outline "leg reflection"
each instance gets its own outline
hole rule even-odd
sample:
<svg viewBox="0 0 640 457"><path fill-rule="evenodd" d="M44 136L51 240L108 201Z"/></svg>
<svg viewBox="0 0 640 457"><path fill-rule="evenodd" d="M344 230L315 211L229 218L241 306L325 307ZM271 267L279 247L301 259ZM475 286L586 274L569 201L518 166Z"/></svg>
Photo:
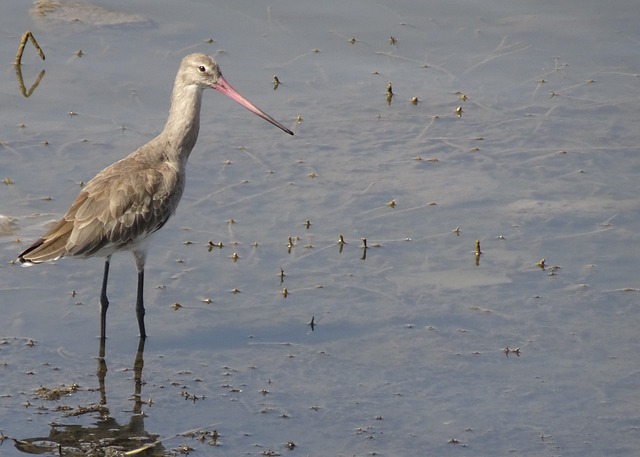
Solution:
<svg viewBox="0 0 640 457"><path fill-rule="evenodd" d="M99 406L106 408L107 401L106 394L105 380L108 369L104 357L98 357L98 363L97 376L99 384L99 391L100 395ZM108 415L108 410L106 411L107 415ZM102 349L102 342L101 347Z"/></svg>
<svg viewBox="0 0 640 457"><path fill-rule="evenodd" d="M64 417L77 417L87 415L94 415L95 420L92 424L84 425L74 423L70 424L65 421L53 421L48 436L31 437L14 440L16 448L22 452L37 453L45 453L51 455L118 455L128 451L136 453L146 451L145 455L162 456L166 455L166 450L158 439L158 435L151 433L145 429L142 395L144 359L143 358L145 342L144 338L139 338L133 369L134 373L134 405L128 420L123 421L111 415L107 403L106 383L107 363L104 357L98 357L97 375L99 386L99 403L91 403L78 406L75 410L64 412ZM116 405L116 411L126 411L120 405ZM83 392L91 393L90 389ZM93 402L95 397L90 395ZM39 443L46 443L42 447ZM90 454L86 450L91 450Z"/></svg>
<svg viewBox="0 0 640 457"><path fill-rule="evenodd" d="M142 375L143 371L144 363L143 357L145 344L145 337L140 337L139 340L137 351L134 363L134 405L133 412L136 414L142 414L142 405L143 403L141 394L142 392L143 379Z"/></svg>

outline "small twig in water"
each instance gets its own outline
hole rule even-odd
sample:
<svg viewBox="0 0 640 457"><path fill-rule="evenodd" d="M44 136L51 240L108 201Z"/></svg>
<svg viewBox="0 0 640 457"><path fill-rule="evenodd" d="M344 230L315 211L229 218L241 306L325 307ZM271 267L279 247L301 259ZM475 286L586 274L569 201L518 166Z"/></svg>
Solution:
<svg viewBox="0 0 640 457"><path fill-rule="evenodd" d="M42 60L45 60L45 56L43 52L32 33L30 31L26 31L22 36L18 51L16 55L15 64L16 66L20 66L22 57L28 39L30 39L33 45L38 52Z"/></svg>

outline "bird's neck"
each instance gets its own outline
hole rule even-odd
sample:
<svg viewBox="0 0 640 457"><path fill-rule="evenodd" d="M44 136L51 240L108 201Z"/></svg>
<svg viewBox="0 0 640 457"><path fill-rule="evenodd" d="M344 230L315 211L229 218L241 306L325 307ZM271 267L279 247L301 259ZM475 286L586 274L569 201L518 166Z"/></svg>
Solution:
<svg viewBox="0 0 640 457"><path fill-rule="evenodd" d="M175 85L171 100L171 106L167 122L161 136L171 153L175 155L175 159L180 162L185 162L196 143L199 131L201 101L202 95L202 89L194 85L185 86Z"/></svg>

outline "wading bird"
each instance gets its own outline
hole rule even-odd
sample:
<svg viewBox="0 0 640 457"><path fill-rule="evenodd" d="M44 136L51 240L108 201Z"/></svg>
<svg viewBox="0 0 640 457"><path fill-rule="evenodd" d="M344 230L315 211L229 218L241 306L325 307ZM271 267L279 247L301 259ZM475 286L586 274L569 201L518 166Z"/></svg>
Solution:
<svg viewBox="0 0 640 457"><path fill-rule="evenodd" d="M175 79L168 118L163 131L155 138L126 157L104 169L85 185L62 219L37 241L19 255L18 260L25 265L37 264L67 256L86 257L106 257L100 299L100 357L104 357L106 326L108 272L112 254L119 251L132 251L138 271L136 312L141 339L146 338L144 319L145 311L143 301L144 269L150 236L164 225L176 210L184 189L187 160L196 142L199 130L201 101L204 89L212 88L226 95L241 105L289 134L294 133L272 118L242 96L224 79L217 64L210 56L196 53L183 58Z"/></svg>

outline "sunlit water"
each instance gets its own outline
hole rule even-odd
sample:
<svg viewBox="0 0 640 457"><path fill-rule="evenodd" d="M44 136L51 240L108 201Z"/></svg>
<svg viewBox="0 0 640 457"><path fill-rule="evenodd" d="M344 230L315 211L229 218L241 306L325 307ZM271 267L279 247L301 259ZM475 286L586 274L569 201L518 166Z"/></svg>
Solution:
<svg viewBox="0 0 640 457"><path fill-rule="evenodd" d="M638 309L639 234L638 210L640 65L637 19L640 8L634 1L600 2L425 2L406 2L235 2L230 6L199 2L109 2L110 14L93 27L79 10L77 22L31 16L26 2L9 1L0 17L0 47L5 65L1 80L0 178L8 178L0 190L0 306L0 423L2 456L36 451L12 439L73 451L99 445L128 450L159 438L158 453L169 453L185 445L205 455L597 455L633 455L640 447ZM296 132L292 138L212 91L204 95L200 138L189 162L187 190L175 218L155 236L146 271L147 338L141 382L136 383L135 267L129 254L114 255L110 278L106 377L100 390L97 304L103 261L71 259L24 269L10 262L67 209L83 181L156 135L164 125L172 81L182 56L195 50L215 55L227 79L248 98ZM26 92L44 68L44 76L28 98L22 96L12 62L23 31L32 30L47 56L43 62L28 44L21 65ZM38 387L80 386L56 401L38 395ZM102 400L108 410L77 414ZM201 427L205 436L180 434ZM394 95L387 103L389 81ZM273 75L282 82L274 91Z"/></svg>

